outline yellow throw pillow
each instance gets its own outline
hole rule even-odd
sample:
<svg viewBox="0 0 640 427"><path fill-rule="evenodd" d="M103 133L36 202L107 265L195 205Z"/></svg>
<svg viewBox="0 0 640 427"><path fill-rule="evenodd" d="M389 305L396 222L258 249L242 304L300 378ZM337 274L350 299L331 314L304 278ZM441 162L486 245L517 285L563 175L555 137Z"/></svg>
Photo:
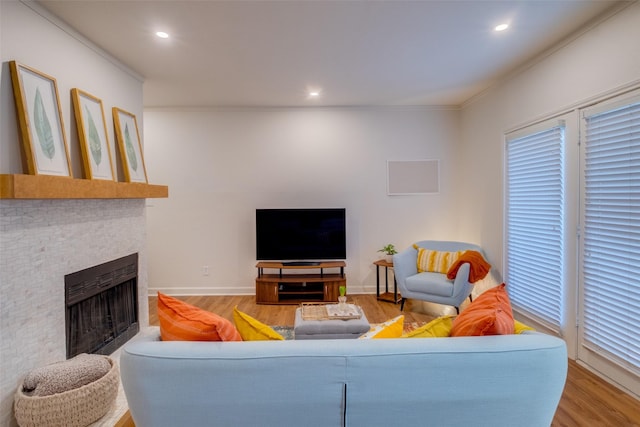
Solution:
<svg viewBox="0 0 640 427"><path fill-rule="evenodd" d="M525 331L535 331L535 329L520 322L514 319L514 324L515 334L520 334Z"/></svg>
<svg viewBox="0 0 640 427"><path fill-rule="evenodd" d="M280 334L274 331L271 327L240 311L236 305L233 312L233 317L235 325L241 336L244 341L253 341L276 340L284 340L284 337Z"/></svg>
<svg viewBox="0 0 640 427"><path fill-rule="evenodd" d="M398 338L402 336L404 324L404 315L400 315L370 329L372 330L359 337L361 339L367 339L390 338Z"/></svg>
<svg viewBox="0 0 640 427"><path fill-rule="evenodd" d="M414 248L418 250L417 259L417 266L418 272L433 272L446 274L453 265L460 255L461 255L466 251L451 251L453 252L443 251L431 250L420 247L414 244Z"/></svg>
<svg viewBox="0 0 640 427"><path fill-rule="evenodd" d="M435 319L420 327L402 336L404 338L420 338L443 337L449 337L453 322L454 316L444 316Z"/></svg>
<svg viewBox="0 0 640 427"><path fill-rule="evenodd" d="M420 327L402 336L404 338L420 338L443 337L449 337L452 328L453 322L456 316L444 316L435 319ZM525 331L535 331L535 329L516 320L514 320L515 334L520 334Z"/></svg>

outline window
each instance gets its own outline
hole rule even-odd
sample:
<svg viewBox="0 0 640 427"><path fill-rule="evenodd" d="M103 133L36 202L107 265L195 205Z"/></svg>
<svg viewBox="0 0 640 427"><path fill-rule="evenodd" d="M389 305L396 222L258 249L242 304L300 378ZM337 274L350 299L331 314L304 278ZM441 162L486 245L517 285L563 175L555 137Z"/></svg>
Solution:
<svg viewBox="0 0 640 427"><path fill-rule="evenodd" d="M506 242L506 281L511 301L515 308L543 323L556 332L560 331L563 310L564 242L564 123L550 122L508 136L506 150L507 197Z"/></svg>
<svg viewBox="0 0 640 427"><path fill-rule="evenodd" d="M640 89L587 106L563 112L550 120L507 134L505 156L505 210L504 275L515 312L526 318L539 330L560 335L565 339L570 357L575 358L636 396L640 396L640 336L638 332L638 314L640 310Z"/></svg>
<svg viewBox="0 0 640 427"><path fill-rule="evenodd" d="M620 101L603 103L583 111L582 132L584 140L582 193L584 197L582 212L581 273L581 347L580 351L591 350L624 368L640 374L640 336L638 332L638 314L640 310L640 96Z"/></svg>

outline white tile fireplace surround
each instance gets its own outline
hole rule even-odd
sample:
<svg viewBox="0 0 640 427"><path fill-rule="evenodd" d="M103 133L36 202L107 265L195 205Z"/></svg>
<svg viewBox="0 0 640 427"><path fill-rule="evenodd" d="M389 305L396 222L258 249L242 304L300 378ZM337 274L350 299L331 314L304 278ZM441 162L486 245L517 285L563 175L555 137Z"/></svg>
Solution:
<svg viewBox="0 0 640 427"><path fill-rule="evenodd" d="M25 374L33 368L66 359L64 275L138 252L139 256L138 289L140 328L148 326L145 199L88 200L0 200L0 426L17 426L12 409L14 392Z"/></svg>

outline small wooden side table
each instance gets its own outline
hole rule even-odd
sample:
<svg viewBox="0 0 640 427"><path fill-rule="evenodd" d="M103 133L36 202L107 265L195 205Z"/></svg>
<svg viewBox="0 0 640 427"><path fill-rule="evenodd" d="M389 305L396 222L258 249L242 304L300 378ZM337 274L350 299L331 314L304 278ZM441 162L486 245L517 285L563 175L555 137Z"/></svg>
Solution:
<svg viewBox="0 0 640 427"><path fill-rule="evenodd" d="M386 261L381 259L373 263L376 267L376 279L377 299L381 301L385 301L390 302L396 304L400 302L402 298L397 289L397 283L394 275L393 284L393 293L389 292L388 273L389 268L393 269L393 262ZM385 292L381 294L380 291L380 267L384 267L385 275Z"/></svg>

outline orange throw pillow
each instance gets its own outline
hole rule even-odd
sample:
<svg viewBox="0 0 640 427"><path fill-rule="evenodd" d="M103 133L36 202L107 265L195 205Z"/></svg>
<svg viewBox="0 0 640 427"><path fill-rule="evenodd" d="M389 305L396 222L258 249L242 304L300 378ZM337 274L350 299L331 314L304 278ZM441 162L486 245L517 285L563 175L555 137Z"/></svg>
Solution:
<svg viewBox="0 0 640 427"><path fill-rule="evenodd" d="M472 336L501 335L514 334L514 320L511 306L509 298L505 288L506 284L502 284L486 291L474 300L461 314L457 316L453 323L450 336Z"/></svg>
<svg viewBox="0 0 640 427"><path fill-rule="evenodd" d="M160 333L163 341L242 341L241 336L231 322L220 316L158 292L158 315L160 326Z"/></svg>

